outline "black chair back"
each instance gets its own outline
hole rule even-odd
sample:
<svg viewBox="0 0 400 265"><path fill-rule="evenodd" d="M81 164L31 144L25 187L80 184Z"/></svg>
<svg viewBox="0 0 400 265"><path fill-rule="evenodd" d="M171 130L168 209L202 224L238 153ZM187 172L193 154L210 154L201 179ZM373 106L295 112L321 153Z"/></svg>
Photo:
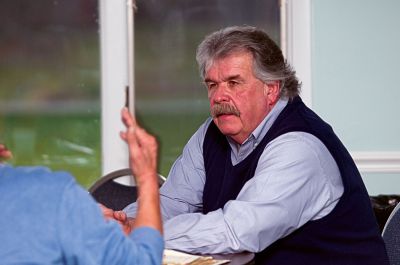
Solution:
<svg viewBox="0 0 400 265"><path fill-rule="evenodd" d="M115 181L117 179L121 177L128 176L132 176L131 169L127 168L115 171L114 171L104 176L98 180L89 188L89 192L97 202L102 204L105 206L114 210L121 210L131 203L136 201L137 197L137 190L136 186L131 186L122 184ZM165 179L160 175L158 175L160 184L161 186Z"/></svg>
<svg viewBox="0 0 400 265"><path fill-rule="evenodd" d="M390 265L400 265L400 204L397 205L392 212L389 217L383 230L382 234L386 247L387 252L389 257Z"/></svg>

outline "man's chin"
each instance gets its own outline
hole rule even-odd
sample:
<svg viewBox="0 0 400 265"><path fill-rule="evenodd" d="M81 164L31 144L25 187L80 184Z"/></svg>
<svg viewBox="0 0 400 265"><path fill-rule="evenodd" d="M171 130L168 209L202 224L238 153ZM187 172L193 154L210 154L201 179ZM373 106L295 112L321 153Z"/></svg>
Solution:
<svg viewBox="0 0 400 265"><path fill-rule="evenodd" d="M227 136L231 136L235 135L240 132L239 126L232 120L215 118L214 121L214 122L218 128L221 132L223 134Z"/></svg>

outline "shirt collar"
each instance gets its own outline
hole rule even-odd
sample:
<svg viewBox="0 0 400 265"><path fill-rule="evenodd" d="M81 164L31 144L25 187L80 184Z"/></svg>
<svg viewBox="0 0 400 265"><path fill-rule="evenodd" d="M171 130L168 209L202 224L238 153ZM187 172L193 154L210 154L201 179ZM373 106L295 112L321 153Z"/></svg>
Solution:
<svg viewBox="0 0 400 265"><path fill-rule="evenodd" d="M287 99L279 99L275 106L273 108L264 119L257 127L252 133L252 134L257 141L258 142L262 140L265 135L272 126L276 119L284 108L287 105L288 101Z"/></svg>

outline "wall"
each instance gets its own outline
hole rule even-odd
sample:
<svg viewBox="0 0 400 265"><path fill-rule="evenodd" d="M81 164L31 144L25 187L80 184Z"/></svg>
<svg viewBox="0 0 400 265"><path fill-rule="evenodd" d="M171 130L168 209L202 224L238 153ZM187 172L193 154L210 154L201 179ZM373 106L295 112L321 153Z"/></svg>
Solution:
<svg viewBox="0 0 400 265"><path fill-rule="evenodd" d="M400 154L400 124L398 116L399 110L400 88L398 83L400 55L400 18L398 14L400 10L400 1L394 0L337 0L333 1L325 0L313 0L310 5L311 11L311 52L312 108L331 124L344 143L355 156L369 157L371 162L378 161L376 165L362 170L362 174L370 194L388 193L400 193L400 175L398 166Z"/></svg>

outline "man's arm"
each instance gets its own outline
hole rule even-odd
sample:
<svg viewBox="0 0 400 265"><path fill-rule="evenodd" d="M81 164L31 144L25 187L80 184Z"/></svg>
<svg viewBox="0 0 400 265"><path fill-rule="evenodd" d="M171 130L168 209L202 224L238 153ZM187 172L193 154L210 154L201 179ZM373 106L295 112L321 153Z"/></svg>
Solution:
<svg viewBox="0 0 400 265"><path fill-rule="evenodd" d="M198 253L226 253L246 251L259 252L278 239L289 234L310 220L315 220L323 217L333 209L341 195L343 190L339 171L335 162L325 147L321 142L311 135L302 133L291 133L282 136L271 142L261 157L254 177L247 182L236 199L227 202L223 208L206 214L197 213L181 214L164 223L166 247L183 251Z"/></svg>

